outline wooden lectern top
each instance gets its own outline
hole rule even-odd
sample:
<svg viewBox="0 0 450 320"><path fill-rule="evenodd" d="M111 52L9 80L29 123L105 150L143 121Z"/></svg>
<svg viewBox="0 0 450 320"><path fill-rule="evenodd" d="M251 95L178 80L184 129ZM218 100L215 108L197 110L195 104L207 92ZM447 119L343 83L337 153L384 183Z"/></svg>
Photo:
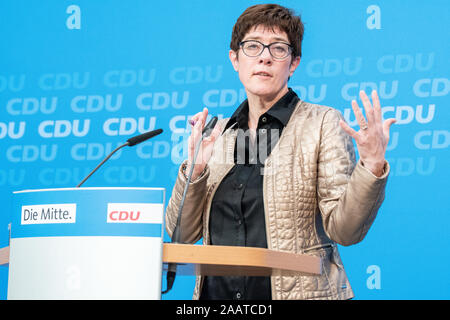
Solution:
<svg viewBox="0 0 450 320"><path fill-rule="evenodd" d="M260 276L267 276L281 274L285 275L303 273L317 275L321 274L321 257L302 254L295 254L277 251L261 248L228 246L207 246L201 245L181 244L163 243L163 263L178 263L177 273L181 275L214 275L218 276L235 275ZM0 265L5 265L9 263L9 247L0 248Z"/></svg>
<svg viewBox="0 0 450 320"><path fill-rule="evenodd" d="M9 263L9 259L10 247L8 246L9 247L0 248L0 266L3 265L5 265Z"/></svg>
<svg viewBox="0 0 450 320"><path fill-rule="evenodd" d="M180 264L176 274L193 275L208 275L225 276L229 275L264 276L276 275L281 274L286 275L303 273L317 275L321 274L321 258L316 256L301 254L296 254L266 249L262 248L227 246L179 244L168 243L164 243L163 248L163 262L168 263L175 263Z"/></svg>

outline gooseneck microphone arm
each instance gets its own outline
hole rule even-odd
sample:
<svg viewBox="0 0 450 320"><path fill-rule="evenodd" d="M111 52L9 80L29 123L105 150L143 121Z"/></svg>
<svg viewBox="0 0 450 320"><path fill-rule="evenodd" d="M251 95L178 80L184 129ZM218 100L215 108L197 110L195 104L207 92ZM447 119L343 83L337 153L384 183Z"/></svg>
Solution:
<svg viewBox="0 0 450 320"><path fill-rule="evenodd" d="M179 208L178 215L175 228L174 229L172 240L172 243L180 243L181 235L180 229L181 218L181 214L186 196L193 172L194 167L193 164L190 168L186 181L186 185L183 192L181 203ZM196 146L194 158L194 163L196 159L200 148L199 147L203 139L203 136L198 142Z"/></svg>
<svg viewBox="0 0 450 320"><path fill-rule="evenodd" d="M213 117L204 128L202 131L202 135L195 147L194 157L193 158L193 162L189 168L189 172L187 176L186 183L179 208L176 225L173 234L172 239L172 243L179 243L181 238L181 230L180 226L181 222L181 216L184 203L194 169L195 163L200 149L200 145L205 137L207 137L210 135L218 120L218 117Z"/></svg>
<svg viewBox="0 0 450 320"><path fill-rule="evenodd" d="M181 226L180 228L182 211L187 193L191 179L194 169L195 164L200 148L200 146L204 138L209 136L214 128L218 120L218 117L213 117L210 121L204 128L202 131L202 135L196 145L193 159L192 163L190 167L179 208L178 213L176 224L172 236L172 243L180 243L181 239ZM177 263L169 263L168 266L167 277L166 275L167 285L166 290L161 292L164 294L170 291L174 283L176 275Z"/></svg>
<svg viewBox="0 0 450 320"><path fill-rule="evenodd" d="M100 164L96 165L98 166L90 172L76 187L78 188L79 187L93 174L109 159L112 155L120 149L130 144L127 142L118 147L114 150L105 158L103 160Z"/></svg>
<svg viewBox="0 0 450 320"><path fill-rule="evenodd" d="M126 146L133 146L145 141L163 132L163 130L161 129L157 129L128 139L127 142L118 147L111 152L108 156L104 158L100 164L93 170L75 187L79 187L91 176L116 152L120 149Z"/></svg>

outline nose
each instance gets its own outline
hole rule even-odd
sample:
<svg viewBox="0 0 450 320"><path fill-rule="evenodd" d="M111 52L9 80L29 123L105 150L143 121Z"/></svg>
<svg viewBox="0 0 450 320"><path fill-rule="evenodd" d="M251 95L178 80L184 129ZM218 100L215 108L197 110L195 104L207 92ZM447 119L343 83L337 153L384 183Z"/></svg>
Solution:
<svg viewBox="0 0 450 320"><path fill-rule="evenodd" d="M260 63L269 64L269 66L272 62L272 57L269 51L269 48L267 47L265 47L259 57L259 61Z"/></svg>

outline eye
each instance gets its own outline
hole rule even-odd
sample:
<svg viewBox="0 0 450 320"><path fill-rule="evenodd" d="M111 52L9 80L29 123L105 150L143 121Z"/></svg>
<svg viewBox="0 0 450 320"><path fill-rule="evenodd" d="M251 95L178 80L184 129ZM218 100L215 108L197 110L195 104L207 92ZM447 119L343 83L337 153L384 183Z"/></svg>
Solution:
<svg viewBox="0 0 450 320"><path fill-rule="evenodd" d="M248 42L247 44L246 42L245 48L251 50L258 50L262 47L261 46L259 43L255 42Z"/></svg>
<svg viewBox="0 0 450 320"><path fill-rule="evenodd" d="M278 44L274 46L272 50L273 50L278 53L286 53L287 49L288 48L284 45Z"/></svg>

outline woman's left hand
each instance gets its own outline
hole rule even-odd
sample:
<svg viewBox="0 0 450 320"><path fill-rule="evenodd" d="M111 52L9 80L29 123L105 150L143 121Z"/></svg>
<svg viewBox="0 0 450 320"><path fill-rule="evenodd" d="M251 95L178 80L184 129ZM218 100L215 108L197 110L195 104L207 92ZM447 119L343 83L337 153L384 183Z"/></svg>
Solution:
<svg viewBox="0 0 450 320"><path fill-rule="evenodd" d="M377 92L373 89L372 94L373 107L364 91L360 91L360 97L364 106L367 122L356 101L352 99L352 108L360 128L357 132L341 119L339 123L345 132L354 138L359 152L360 158L364 166L371 171L374 175L379 177L384 173L385 155L386 150L389 140L389 130L391 125L397 121L393 117L382 122L382 117L381 108Z"/></svg>

